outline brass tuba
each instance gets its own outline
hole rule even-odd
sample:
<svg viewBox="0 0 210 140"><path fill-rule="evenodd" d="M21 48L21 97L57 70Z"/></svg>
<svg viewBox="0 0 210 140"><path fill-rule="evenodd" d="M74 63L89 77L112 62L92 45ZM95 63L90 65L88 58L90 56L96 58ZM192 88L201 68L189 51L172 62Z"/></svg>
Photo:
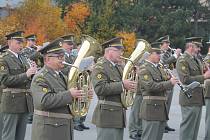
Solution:
<svg viewBox="0 0 210 140"><path fill-rule="evenodd" d="M129 79L137 82L138 78L137 71L135 65L140 59L143 55L151 49L151 45L145 40L141 39L138 39L137 45L135 49L132 53L129 58L126 58L122 57L122 59L126 59L127 60L127 64L126 62L123 72L123 75L122 80ZM123 93L121 95L121 101L123 105L125 108L129 107L133 104L136 93L136 92L123 89Z"/></svg>
<svg viewBox="0 0 210 140"><path fill-rule="evenodd" d="M72 103L73 104L69 105L71 112L73 116L79 116L77 117L85 116L88 112L88 111L90 104L90 99L88 94L88 90L92 88L90 80L90 75L88 70L86 70L80 71L79 68L82 61L85 57L93 56L94 55L96 51L100 51L101 48L99 43L93 38L87 35L82 35L82 40L83 42L81 47L78 53L78 55L76 59L69 72L68 77L68 89L77 87L78 89L83 91L82 98L80 99L74 98Z"/></svg>

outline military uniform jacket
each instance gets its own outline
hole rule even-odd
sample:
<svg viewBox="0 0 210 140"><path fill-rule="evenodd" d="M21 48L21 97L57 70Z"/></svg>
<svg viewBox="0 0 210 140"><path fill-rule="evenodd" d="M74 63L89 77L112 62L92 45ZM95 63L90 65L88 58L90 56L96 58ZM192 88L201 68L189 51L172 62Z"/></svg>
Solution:
<svg viewBox="0 0 210 140"><path fill-rule="evenodd" d="M98 103L94 111L92 121L97 127L106 128L124 128L125 126L125 122L126 118L125 115L125 110L122 106L121 102L121 93L123 92L122 79L122 68L118 67L118 68L113 65L110 61L103 57L99 59L94 68L91 76L93 85L95 92L97 95L99 100L115 102L121 105L121 106L117 106L109 104L102 104Z"/></svg>
<svg viewBox="0 0 210 140"><path fill-rule="evenodd" d="M186 52L181 56L178 58L176 65L177 71L181 82L185 85L187 85L193 82L193 81L197 81L201 83L202 84L204 83L204 79L203 72L202 64L199 59L195 58ZM192 92L192 98L188 99L184 94L180 93L179 97L179 101L180 105L185 106L194 106L196 105L201 106L204 104L203 93L203 88L201 87L196 87ZM181 90L180 92L182 92Z"/></svg>
<svg viewBox="0 0 210 140"><path fill-rule="evenodd" d="M34 106L35 110L43 111L46 112L58 113L69 114L70 116L70 111L68 106L72 101L72 97L67 89L67 85L64 79L63 79L54 71L45 65L34 77L31 84L31 89L34 102ZM72 137L71 119L57 118L49 116L34 115L34 117L32 129L32 140L59 140L57 139L66 140L72 140L73 135Z"/></svg>
<svg viewBox="0 0 210 140"><path fill-rule="evenodd" d="M139 79L138 86L141 86L141 90L143 97L156 97L154 98L161 97L165 98L166 91L173 88L173 86L169 80L166 81L164 80L160 70L153 64L147 61L146 60L145 64L141 65L139 72ZM142 104L140 110L140 118L145 119L143 120L159 121L163 121L168 120L168 117L166 107L166 100L150 99L145 99L143 98Z"/></svg>
<svg viewBox="0 0 210 140"><path fill-rule="evenodd" d="M31 112L33 111L33 107L32 98L30 92L26 91L23 91L25 89L29 89L30 87L30 83L31 79L27 77L26 72L27 68L29 67L26 60L23 56L19 56L21 57L21 61L12 53L8 50L7 52L3 54L3 58L0 62L0 67L1 67L0 71L0 75L1 83L4 87L5 89L9 89L11 91L3 91L2 97L1 102L2 100L2 112L11 113L20 113ZM21 91L19 92L13 93L13 89L16 90L16 89L20 89Z"/></svg>
<svg viewBox="0 0 210 140"><path fill-rule="evenodd" d="M205 98L210 98L210 79L206 79L204 82L204 94ZM209 64L210 60L210 54L208 53L206 57L204 59L205 62ZM208 69L209 69L209 68L208 67Z"/></svg>

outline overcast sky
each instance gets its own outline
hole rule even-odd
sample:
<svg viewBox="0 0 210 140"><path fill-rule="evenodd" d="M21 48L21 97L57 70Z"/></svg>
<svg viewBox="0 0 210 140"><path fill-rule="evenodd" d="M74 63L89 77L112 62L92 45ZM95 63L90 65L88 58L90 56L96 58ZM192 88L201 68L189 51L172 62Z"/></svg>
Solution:
<svg viewBox="0 0 210 140"><path fill-rule="evenodd" d="M10 3L8 4L12 6L12 7L17 5L19 2L24 1L22 0L0 0L0 7L5 7L8 2Z"/></svg>

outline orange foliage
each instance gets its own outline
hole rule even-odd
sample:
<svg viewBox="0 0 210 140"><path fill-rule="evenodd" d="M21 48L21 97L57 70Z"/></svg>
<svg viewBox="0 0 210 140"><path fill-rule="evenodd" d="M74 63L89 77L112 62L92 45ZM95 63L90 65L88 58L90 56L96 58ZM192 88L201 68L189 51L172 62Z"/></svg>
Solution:
<svg viewBox="0 0 210 140"><path fill-rule="evenodd" d="M31 0L27 0L23 2L23 4L19 7L18 7L11 12L10 16L6 17L4 20L0 20L0 29L2 29L0 33L0 38L4 36L7 33L18 30L24 30L26 35L31 34L37 34L38 38L38 44L42 44L43 42L50 41L64 34L65 30L65 25L63 21L61 20L60 15L60 8L55 6L51 4L51 0L44 0L46 1L40 0L35 0L37 1Z"/></svg>
<svg viewBox="0 0 210 140"><path fill-rule="evenodd" d="M135 33L131 32L133 33L122 32L117 33L117 36L122 37L123 37L123 43L125 47L125 54L123 55L128 56L130 56L131 52L132 53L136 46L135 47L136 42L136 38Z"/></svg>
<svg viewBox="0 0 210 140"><path fill-rule="evenodd" d="M68 9L69 9L67 13L64 18L64 22L65 22L68 28L68 31L73 33L80 34L81 30L81 26L83 26L83 22L84 24L86 18L90 15L90 9L88 5L82 2L80 2L70 5Z"/></svg>

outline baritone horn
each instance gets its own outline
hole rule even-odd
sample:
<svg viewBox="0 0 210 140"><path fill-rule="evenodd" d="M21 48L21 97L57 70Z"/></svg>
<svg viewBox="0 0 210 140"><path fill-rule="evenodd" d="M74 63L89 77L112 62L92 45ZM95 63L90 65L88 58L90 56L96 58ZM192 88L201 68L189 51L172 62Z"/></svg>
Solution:
<svg viewBox="0 0 210 140"><path fill-rule="evenodd" d="M96 51L101 51L98 49L103 49L99 46L101 45L93 38L87 35L82 35L82 40L83 42L79 51L76 59L69 72L68 77L68 89L72 88L76 88L83 91L82 98L73 98L73 100L72 104L69 105L69 107L73 116L82 117L80 116L85 116L88 112L89 107L90 105L90 101L91 101L88 91L93 88L92 87L90 80L90 71L86 70L80 71L79 67L83 59L84 58L90 56L94 56L94 55ZM63 64L68 64L65 62L63 62Z"/></svg>
<svg viewBox="0 0 210 140"><path fill-rule="evenodd" d="M127 60L127 64L126 62L123 72L122 80L129 79L137 82L138 79L137 70L135 66L135 65L143 56L143 55L151 49L151 45L145 40L141 39L139 39L137 43L137 45L135 49L132 53L129 58L125 58L123 57L121 58ZM121 101L123 105L125 108L129 107L133 104L135 96L136 96L136 92L123 89L123 93L121 95Z"/></svg>

